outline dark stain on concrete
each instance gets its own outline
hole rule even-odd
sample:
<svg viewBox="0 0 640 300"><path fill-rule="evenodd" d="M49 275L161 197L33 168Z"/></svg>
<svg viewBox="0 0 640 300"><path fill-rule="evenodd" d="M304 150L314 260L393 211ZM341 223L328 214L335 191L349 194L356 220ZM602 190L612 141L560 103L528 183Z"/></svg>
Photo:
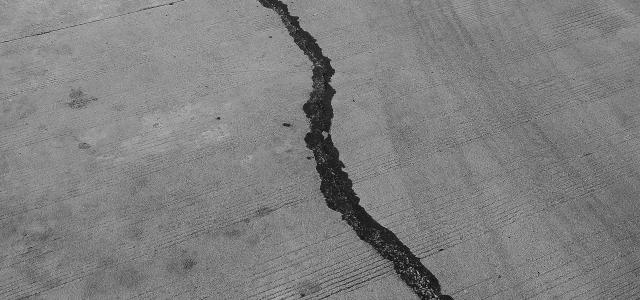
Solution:
<svg viewBox="0 0 640 300"><path fill-rule="evenodd" d="M321 286L317 283L313 282L309 280L305 280L301 282L300 282L298 286L298 292L301 298L309 295L315 293L319 292L321 290Z"/></svg>
<svg viewBox="0 0 640 300"><path fill-rule="evenodd" d="M129 193L132 197L133 196L137 195L142 190L148 186L149 182L148 178L146 177L140 177L133 179L133 180L129 189Z"/></svg>
<svg viewBox="0 0 640 300"><path fill-rule="evenodd" d="M84 93L80 88L76 89L72 88L71 93L70 91L69 97L71 101L66 103L70 108L77 109L81 109L86 108L89 103L99 100L96 97L90 96Z"/></svg>
<svg viewBox="0 0 640 300"><path fill-rule="evenodd" d="M283 123L282 125L285 127L290 127L293 126L289 123Z"/></svg>
<svg viewBox="0 0 640 300"><path fill-rule="evenodd" d="M184 275L192 271L197 266L198 262L196 258L197 256L195 252L190 252L183 249L179 255L170 261L167 265L167 269L170 273Z"/></svg>
<svg viewBox="0 0 640 300"><path fill-rule="evenodd" d="M193 258L188 257L183 259L182 264L183 270L188 271L192 269L197 263Z"/></svg>
<svg viewBox="0 0 640 300"><path fill-rule="evenodd" d="M331 138L330 129L333 116L333 110L331 102L335 91L330 84L331 78L335 72L330 63L330 59L324 56L321 49L313 36L301 28L297 17L290 15L287 5L277 0L258 0L263 6L276 12L296 44L304 53L313 65L312 77L313 89L307 102L303 105L303 109L310 122L310 130L305 137L306 146L313 152L316 162L316 169L321 179L321 191L329 208L340 213L343 220L347 222L358 236L362 240L369 244L382 256L393 263L395 271L406 284L422 299L451 299L451 297L442 295L438 280L404 244L399 240L395 234L375 221L359 204L359 199L352 187L352 181L348 178L348 174L342 170L346 166L340 161L338 149L334 145Z"/></svg>
<svg viewBox="0 0 640 300"><path fill-rule="evenodd" d="M269 207L262 207L256 211L255 216L259 218L263 217L268 215L274 211L275 210Z"/></svg>

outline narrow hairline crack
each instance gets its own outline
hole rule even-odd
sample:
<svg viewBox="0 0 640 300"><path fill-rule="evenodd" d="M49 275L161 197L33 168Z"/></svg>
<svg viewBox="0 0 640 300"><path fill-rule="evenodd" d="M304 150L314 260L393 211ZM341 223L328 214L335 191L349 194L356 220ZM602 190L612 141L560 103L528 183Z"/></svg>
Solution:
<svg viewBox="0 0 640 300"><path fill-rule="evenodd" d="M348 174L342 170L346 166L340 161L338 150L333 144L330 132L333 110L331 102L335 91L330 84L331 78L335 72L330 63L330 59L324 56L321 49L312 35L301 28L297 17L290 15L287 5L278 0L257 0L265 7L272 10L278 14L293 40L313 64L313 89L307 102L303 105L303 109L310 122L310 130L305 137L306 146L313 152L316 163L316 169L321 179L321 191L329 208L340 213L344 221L351 226L360 239L372 246L381 256L392 262L396 272L405 283L422 299L453 299L449 296L442 295L438 280L421 262L397 237L394 233L381 225L371 217L359 203L359 199L352 187L352 181L348 178Z"/></svg>
<svg viewBox="0 0 640 300"><path fill-rule="evenodd" d="M148 10L166 6L171 6L180 2L187 1L185 0L177 0L170 2L156 5L145 7L132 11L120 14L109 16L102 18L94 20L86 21L81 23L69 25L57 28L42 31L30 34L24 36L20 36L0 41L0 44L12 42L48 34L54 32L60 31L72 28L90 24L107 20L117 18L136 13Z"/></svg>

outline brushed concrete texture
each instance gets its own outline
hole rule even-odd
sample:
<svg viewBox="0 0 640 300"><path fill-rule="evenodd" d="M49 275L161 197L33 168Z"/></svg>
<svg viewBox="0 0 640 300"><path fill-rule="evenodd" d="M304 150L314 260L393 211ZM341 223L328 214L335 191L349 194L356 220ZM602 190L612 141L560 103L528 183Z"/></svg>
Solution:
<svg viewBox="0 0 640 300"><path fill-rule="evenodd" d="M325 204L314 162L303 141L309 125L302 108L311 90L311 64L290 37L277 14L253 0L112 1L96 0L4 0L0 4L0 299L319 299L413 299L417 298L394 272L392 265L365 243ZM284 1L306 31L313 35L335 69L332 136L364 208L380 223L395 233L439 280L444 292L458 299L636 299L640 297L640 201L639 119L640 107L640 2L629 0L561 0L521 1L439 0L403 1L326 0L322 1Z"/></svg>

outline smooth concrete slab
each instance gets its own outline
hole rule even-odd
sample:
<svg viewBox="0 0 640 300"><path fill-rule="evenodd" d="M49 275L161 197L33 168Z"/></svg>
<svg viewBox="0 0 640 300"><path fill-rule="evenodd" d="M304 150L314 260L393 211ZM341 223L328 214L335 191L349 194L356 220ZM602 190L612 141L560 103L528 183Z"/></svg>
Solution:
<svg viewBox="0 0 640 300"><path fill-rule="evenodd" d="M364 242L324 202L314 161L303 140L309 125L302 108L311 90L311 64L292 40L277 14L254 1L3 1L0 8L0 298L67 299L406 299L417 298L386 261ZM361 1L284 1L306 31L311 33L335 68L332 136L364 208L405 243L439 279L443 292L457 299L633 299L639 297L640 156L637 151L639 100L640 3L620 0L596 1Z"/></svg>

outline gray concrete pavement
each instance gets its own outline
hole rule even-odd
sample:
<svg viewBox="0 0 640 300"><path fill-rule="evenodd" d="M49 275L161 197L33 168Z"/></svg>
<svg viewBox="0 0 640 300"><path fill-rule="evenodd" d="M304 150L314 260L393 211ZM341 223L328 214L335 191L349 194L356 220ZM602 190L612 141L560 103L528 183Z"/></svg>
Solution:
<svg viewBox="0 0 640 300"><path fill-rule="evenodd" d="M302 108L311 91L311 63L293 41L277 14L254 1L25 1L0 1L0 299L202 299L416 299L415 295L394 271L392 264L359 238L339 214L326 206L313 156L303 140L310 127ZM639 156L637 152L639 97L640 5L628 0L588 1L350 1L284 1L306 31L313 35L336 71L330 84L334 87L332 137L362 205L372 217L395 234L439 280L444 293L459 299L630 299L639 298Z"/></svg>

